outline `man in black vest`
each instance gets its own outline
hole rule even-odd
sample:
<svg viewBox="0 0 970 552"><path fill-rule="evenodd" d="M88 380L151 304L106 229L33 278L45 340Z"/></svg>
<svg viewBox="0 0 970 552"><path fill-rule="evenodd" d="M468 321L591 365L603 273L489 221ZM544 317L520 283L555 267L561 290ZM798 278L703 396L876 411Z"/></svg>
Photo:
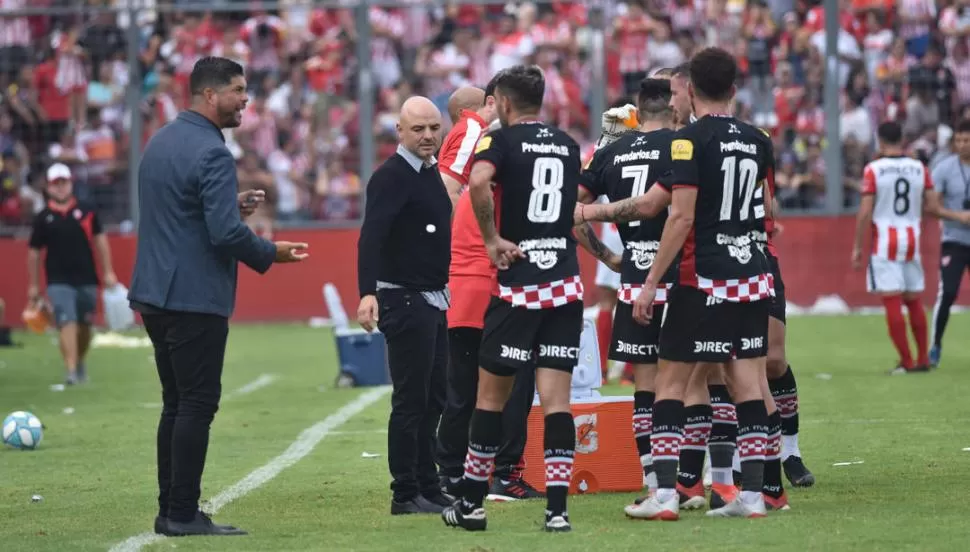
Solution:
<svg viewBox="0 0 970 552"><path fill-rule="evenodd" d="M393 390L388 441L388 463L393 480L391 514L440 513L453 499L441 491L434 461L435 433L444 404L448 347L446 312L451 300L447 289L451 234L451 202L436 166L435 152L439 146L442 127L440 112L428 98L412 96L403 104L398 125L400 144L396 152L375 171L367 185L365 214L358 245L358 279L361 301L358 310L358 322L370 332L377 326L386 337Z"/></svg>

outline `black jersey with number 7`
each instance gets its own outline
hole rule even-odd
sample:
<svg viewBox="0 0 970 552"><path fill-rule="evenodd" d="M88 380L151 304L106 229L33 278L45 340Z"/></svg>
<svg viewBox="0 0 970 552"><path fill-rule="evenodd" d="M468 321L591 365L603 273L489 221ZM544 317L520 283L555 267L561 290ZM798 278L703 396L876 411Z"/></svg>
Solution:
<svg viewBox="0 0 970 552"><path fill-rule="evenodd" d="M660 185L661 178L668 177L671 170L670 146L675 133L668 128L649 132L631 131L597 152L582 175L581 185L595 196L605 195L613 202L643 195L655 184ZM627 284L642 284L654 260L668 213L666 209L654 218L616 224L624 247L621 281ZM663 283L673 283L676 279L676 262L663 277Z"/></svg>
<svg viewBox="0 0 970 552"><path fill-rule="evenodd" d="M709 115L679 130L671 144L672 173L671 182L674 188L689 186L697 189L693 228L684 246L680 269L680 284L698 288L711 295L731 301L748 301L766 298L770 295L770 271L765 253L766 242L764 188L775 163L771 139L759 129L729 116Z"/></svg>
<svg viewBox="0 0 970 552"><path fill-rule="evenodd" d="M498 274L499 283L504 286L525 286L547 284L579 275L575 240L573 236L573 214L577 200L581 161L579 145L563 131L540 122L525 122L495 130L480 140L475 153L475 162L489 162L495 166L495 190L498 232L501 237L517 244L526 256Z"/></svg>

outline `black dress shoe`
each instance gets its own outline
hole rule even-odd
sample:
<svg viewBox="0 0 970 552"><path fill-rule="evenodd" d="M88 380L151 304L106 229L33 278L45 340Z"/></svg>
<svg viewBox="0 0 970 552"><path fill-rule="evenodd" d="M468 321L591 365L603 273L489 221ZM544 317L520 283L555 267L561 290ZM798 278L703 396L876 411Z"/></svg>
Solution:
<svg viewBox="0 0 970 552"><path fill-rule="evenodd" d="M157 534L165 534L167 528L168 518L161 516L156 516L154 523L154 532Z"/></svg>
<svg viewBox="0 0 970 552"><path fill-rule="evenodd" d="M414 499L400 501L392 499L391 508L391 515L402 515L422 513L420 506L416 503Z"/></svg>
<svg viewBox="0 0 970 552"><path fill-rule="evenodd" d="M419 495L411 499L403 501L392 500L391 507L391 515L422 514L433 513L440 514L444 507L431 502Z"/></svg>
<svg viewBox="0 0 970 552"><path fill-rule="evenodd" d="M214 524L208 515L200 511L196 513L195 519L189 522L180 522L169 519L164 534L171 537L200 535L215 536L247 535L247 532L229 525Z"/></svg>
<svg viewBox="0 0 970 552"><path fill-rule="evenodd" d="M450 506L455 502L456 498L445 492L440 492L436 493L431 493L423 495L423 498L427 501L442 508Z"/></svg>
<svg viewBox="0 0 970 552"><path fill-rule="evenodd" d="M432 500L421 495L419 495L413 500L421 509L421 513L426 513L441 514L445 507L450 506L453 501L447 502L436 498L436 500L440 500L440 503L432 501Z"/></svg>

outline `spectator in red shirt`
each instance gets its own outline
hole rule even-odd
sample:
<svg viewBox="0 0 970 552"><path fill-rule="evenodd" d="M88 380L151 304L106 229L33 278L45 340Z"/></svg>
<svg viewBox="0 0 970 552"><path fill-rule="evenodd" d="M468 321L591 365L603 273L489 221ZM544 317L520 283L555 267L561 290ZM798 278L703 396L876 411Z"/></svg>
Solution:
<svg viewBox="0 0 970 552"><path fill-rule="evenodd" d="M37 100L46 115L47 120L42 126L41 136L46 143L54 143L59 141L70 120L71 114L71 96L70 91L64 92L56 85L57 67L57 60L49 50L45 55L44 60L36 66L33 72L33 85L37 92Z"/></svg>

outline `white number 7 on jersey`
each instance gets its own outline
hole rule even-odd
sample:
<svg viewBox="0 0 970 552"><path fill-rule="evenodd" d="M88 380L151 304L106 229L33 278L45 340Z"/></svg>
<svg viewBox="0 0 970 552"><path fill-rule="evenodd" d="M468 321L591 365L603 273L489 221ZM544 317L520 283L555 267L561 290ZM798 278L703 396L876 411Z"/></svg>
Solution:
<svg viewBox="0 0 970 552"><path fill-rule="evenodd" d="M635 198L645 193L647 188L650 165L635 165L633 166L623 166L621 175L622 179L633 178L633 182L631 192L631 198ZM641 224L641 220L635 220L628 223L628 227L636 227Z"/></svg>
<svg viewBox="0 0 970 552"><path fill-rule="evenodd" d="M742 201L741 207L738 213L740 221L747 220L751 209L752 198L762 198L764 192L762 188L755 185L759 166L755 160L748 158L742 158L739 163L737 157L732 156L724 158L721 169L724 175L723 181L722 196L719 219L725 221L732 219L734 199L736 194L736 184L740 184L740 194ZM764 218L764 204L754 206L754 219Z"/></svg>
<svg viewBox="0 0 970 552"><path fill-rule="evenodd" d="M559 221L562 199L562 194L561 190L564 184L564 166L561 159L552 157L540 157L535 160L532 178L533 191L531 192L527 214L528 220L534 223L552 223Z"/></svg>

